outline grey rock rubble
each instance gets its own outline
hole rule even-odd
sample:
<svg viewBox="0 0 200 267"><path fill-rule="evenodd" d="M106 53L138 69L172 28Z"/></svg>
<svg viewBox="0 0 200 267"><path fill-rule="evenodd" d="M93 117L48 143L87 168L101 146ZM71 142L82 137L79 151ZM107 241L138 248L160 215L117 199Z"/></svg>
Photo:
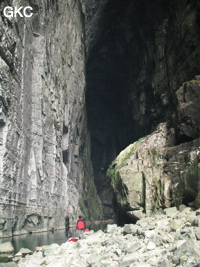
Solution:
<svg viewBox="0 0 200 267"><path fill-rule="evenodd" d="M130 267L139 266L143 267L158 266L156 267L179 266L189 267L199 266L200 262L200 210L193 211L183 205L179 209L173 208L167 208L162 213L154 215L150 217L144 217L138 220L136 224L127 224L122 227L115 225L108 225L105 232L102 231L85 233L84 238L75 242L66 242L61 245L53 244L49 246L44 246L39 251L35 251L32 255L28 255L17 263L19 267L35 267L39 266L58 267L84 267L88 266L97 267L109 266Z"/></svg>

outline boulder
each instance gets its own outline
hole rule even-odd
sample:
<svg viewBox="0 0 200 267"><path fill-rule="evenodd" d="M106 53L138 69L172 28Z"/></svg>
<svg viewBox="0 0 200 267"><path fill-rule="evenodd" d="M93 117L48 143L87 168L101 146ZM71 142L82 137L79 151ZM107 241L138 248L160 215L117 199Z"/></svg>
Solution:
<svg viewBox="0 0 200 267"><path fill-rule="evenodd" d="M195 226L199 226L200 228L200 215L197 215L194 221L193 222L194 227Z"/></svg>
<svg viewBox="0 0 200 267"><path fill-rule="evenodd" d="M200 261L200 256L199 243L191 239L190 239L186 241L181 245L177 248L173 254L173 258L175 262L179 261L180 264L181 260L181 259L185 258L186 261L189 257L192 258L196 259L199 263ZM182 263L183 265L183 262Z"/></svg>
<svg viewBox="0 0 200 267"><path fill-rule="evenodd" d="M177 213L177 208L175 207L170 207L165 209L164 210L164 214L165 214L169 216L178 214Z"/></svg>
<svg viewBox="0 0 200 267"><path fill-rule="evenodd" d="M169 227L171 228L171 231L175 231L184 227L184 222L180 220L174 220L170 223Z"/></svg>
<svg viewBox="0 0 200 267"><path fill-rule="evenodd" d="M126 246L125 249L126 253L133 253L137 251L143 247L145 245L143 243L139 241L136 241L132 243L131 244L130 246Z"/></svg>
<svg viewBox="0 0 200 267"><path fill-rule="evenodd" d="M164 207L169 208L164 211L168 213L173 213L176 217L177 211L175 207L179 207L187 213L192 209L181 206L183 202L193 207L199 207L199 193L198 188L199 178L199 151L200 139L197 132L192 137L192 132L194 121L199 124L199 120L195 112L200 90L199 80L194 80L182 87L177 93L178 104L177 108L180 116L179 119L180 124L179 133L189 137L189 141L175 145L170 137L176 130L169 127L168 123L160 123L155 131L148 135L131 144L122 151L120 153L112 163L107 171L108 178L110 177L112 186L116 195L116 199L119 207L126 213L127 209L138 210L143 209L148 216ZM185 104L183 95L185 95L185 87L187 98L191 100L189 105ZM190 88L196 92L198 96L196 99L190 92ZM140 217L133 212L136 219ZM186 114L187 109L189 113L189 118ZM188 123L181 123L186 120Z"/></svg>
<svg viewBox="0 0 200 267"><path fill-rule="evenodd" d="M111 233L115 232L118 228L116 224L108 224L106 230L107 233Z"/></svg>
<svg viewBox="0 0 200 267"><path fill-rule="evenodd" d="M122 259L122 261L119 266L120 267L128 267L132 264L133 264L138 261L138 257L136 252L136 254L131 254L133 253L125 255Z"/></svg>
<svg viewBox="0 0 200 267"><path fill-rule="evenodd" d="M14 248L11 242L4 242L6 243L1 243L0 246L0 255L12 255L14 252Z"/></svg>
<svg viewBox="0 0 200 267"><path fill-rule="evenodd" d="M200 241L200 227L198 227L195 229L195 233L196 239Z"/></svg>
<svg viewBox="0 0 200 267"><path fill-rule="evenodd" d="M146 249L149 250L154 250L156 247L155 243L151 241L149 241L149 243L147 245Z"/></svg>
<svg viewBox="0 0 200 267"><path fill-rule="evenodd" d="M60 246L57 244L50 244L52 245L48 245L42 246L42 251L44 256L52 255L57 254L58 254L60 250Z"/></svg>
<svg viewBox="0 0 200 267"><path fill-rule="evenodd" d="M163 259L158 263L157 267L170 267L171 265L169 260L167 259Z"/></svg>
<svg viewBox="0 0 200 267"><path fill-rule="evenodd" d="M125 234L132 234L134 230L135 226L136 225L129 224L125 224L123 228L124 235Z"/></svg>
<svg viewBox="0 0 200 267"><path fill-rule="evenodd" d="M0 263L0 267L18 267L18 265L14 262L10 262L6 263ZM30 265L30 267L31 267L31 266Z"/></svg>
<svg viewBox="0 0 200 267"><path fill-rule="evenodd" d="M15 257L20 257L33 254L33 251L29 250L31 249L25 248L21 248L18 253L15 254Z"/></svg>

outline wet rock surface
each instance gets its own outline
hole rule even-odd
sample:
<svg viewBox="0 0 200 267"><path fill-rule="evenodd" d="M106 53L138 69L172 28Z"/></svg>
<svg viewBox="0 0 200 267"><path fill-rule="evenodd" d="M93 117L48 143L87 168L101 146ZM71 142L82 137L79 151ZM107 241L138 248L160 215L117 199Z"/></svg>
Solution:
<svg viewBox="0 0 200 267"><path fill-rule="evenodd" d="M42 266L55 267L68 266L73 267L77 266L82 267L91 266L96 267L109 266L118 267L141 266L145 267L156 266L162 267L171 266L181 266L190 267L199 266L200 262L200 241L199 237L200 223L200 210L191 211L191 208L182 205L178 211L176 208L168 208L161 212L150 217L144 217L135 224L124 225L124 227L117 227L117 225L108 225L105 232L102 231L85 233L84 238L76 242L67 242L59 246L55 244L48 246L44 246L40 251L36 252L32 255L28 255L17 263L18 267L37 266Z"/></svg>

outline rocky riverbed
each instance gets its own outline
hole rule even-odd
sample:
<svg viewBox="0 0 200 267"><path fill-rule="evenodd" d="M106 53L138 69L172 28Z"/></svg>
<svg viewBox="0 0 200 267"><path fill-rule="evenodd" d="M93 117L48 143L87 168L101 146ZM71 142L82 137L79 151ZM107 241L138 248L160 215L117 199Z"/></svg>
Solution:
<svg viewBox="0 0 200 267"><path fill-rule="evenodd" d="M133 267L147 267L154 266L159 267L176 266L195 267L200 266L200 209L193 211L188 207L181 205L178 210L174 207L166 209L158 214L138 220L136 224L128 224L123 227L119 227L115 224L107 226L105 232L102 231L85 233L84 238L74 242L66 242L61 245L55 244L48 246L39 247L32 255L27 255L24 257L14 258L17 262L10 263L2 266L37 267L37 266L60 267L101 267L105 266Z"/></svg>

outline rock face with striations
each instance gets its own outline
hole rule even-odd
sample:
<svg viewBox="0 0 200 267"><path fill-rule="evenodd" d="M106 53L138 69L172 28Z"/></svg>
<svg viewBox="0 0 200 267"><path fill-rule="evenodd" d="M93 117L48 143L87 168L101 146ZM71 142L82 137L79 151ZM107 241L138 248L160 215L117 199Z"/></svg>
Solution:
<svg viewBox="0 0 200 267"><path fill-rule="evenodd" d="M0 168L0 237L32 231L38 231L64 227L66 215L73 220L81 210L87 218L101 218L101 209L92 178L92 170L90 162L89 136L87 132L85 109L85 75L84 71L85 61L84 30L83 3L71 1L31 1L34 15L30 18L7 18L2 15L0 19L0 34L1 38L0 55ZM11 1L11 6L23 5L23 1ZM7 3L0 3L1 11Z"/></svg>
<svg viewBox="0 0 200 267"><path fill-rule="evenodd" d="M142 209L145 213L150 214L161 208L179 205L183 203L198 208L200 204L200 168L199 164L200 160L200 140L199 136L200 128L200 108L199 104L200 98L200 78L198 75L194 80L184 83L176 93L177 99L177 107L173 116L176 127L177 134L174 128L170 127L170 123L161 123L155 131L149 135L130 145L118 155L108 170L107 175L111 178L111 182L117 197L117 201L122 210L125 212L129 210L133 211ZM176 141L177 135L180 139L183 136L191 141L186 142L176 145Z"/></svg>
<svg viewBox="0 0 200 267"><path fill-rule="evenodd" d="M152 2L144 0L104 0L52 1L54 0L34 1L30 0L34 15L30 18L6 18L1 11L0 23L0 178L0 235L4 236L38 230L64 227L66 215L73 220L80 211L89 219L113 218L114 211L113 206L125 211L141 207L148 212L155 208L184 203L199 206L199 190L196 185L199 181L198 157L199 119L199 95L200 53L199 24L200 5L198 1L194 2L184 0L180 3L176 1L160 0ZM144 136L148 136L136 145L131 145L131 149L120 164L116 162L118 185L112 179L113 189L106 175L106 170L115 157L126 147ZM134 174L131 179L123 178L125 168L129 168ZM139 188L128 187L135 175ZM25 5L22 0L8 2L12 6ZM0 2L1 10L5 7L7 1Z"/></svg>

